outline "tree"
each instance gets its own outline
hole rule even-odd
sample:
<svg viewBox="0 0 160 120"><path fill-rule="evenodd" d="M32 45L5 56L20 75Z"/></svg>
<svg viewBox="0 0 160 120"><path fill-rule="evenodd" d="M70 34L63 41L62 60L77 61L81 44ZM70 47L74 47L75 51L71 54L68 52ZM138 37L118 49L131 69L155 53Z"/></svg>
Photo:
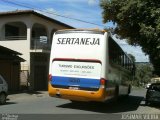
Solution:
<svg viewBox="0 0 160 120"><path fill-rule="evenodd" d="M128 54L128 55L133 62L135 62L136 61L135 57L131 54Z"/></svg>
<svg viewBox="0 0 160 120"><path fill-rule="evenodd" d="M153 65L156 74L160 76L160 4L158 0L101 0L100 5L103 10L102 14L103 16L103 22L105 23L111 21L115 23L116 23L116 27L113 31L121 37L121 38L125 38L127 39L129 44L134 45L140 45L142 48L143 52L144 52L149 55L150 60Z"/></svg>
<svg viewBox="0 0 160 120"><path fill-rule="evenodd" d="M150 81L152 77L152 73L153 69L151 65L149 64L137 64L136 66L135 79L133 83L135 84L133 85L139 86L144 85L150 82Z"/></svg>

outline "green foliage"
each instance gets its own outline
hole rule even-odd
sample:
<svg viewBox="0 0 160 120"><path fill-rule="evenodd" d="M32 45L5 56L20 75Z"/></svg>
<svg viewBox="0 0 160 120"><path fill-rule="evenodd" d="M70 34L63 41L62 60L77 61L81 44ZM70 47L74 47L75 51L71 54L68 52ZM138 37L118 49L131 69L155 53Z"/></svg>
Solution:
<svg viewBox="0 0 160 120"><path fill-rule="evenodd" d="M117 26L114 31L117 34L122 38L126 38L127 39L129 44L134 45L140 45L145 53L149 55L151 61L155 69L155 73L159 75L160 76L160 26L160 4L158 0L101 0L100 5L103 10L102 14L103 16L103 22L105 23L111 21L112 21L117 24Z"/></svg>
<svg viewBox="0 0 160 120"><path fill-rule="evenodd" d="M131 54L128 54L128 55L133 62L135 62L136 61L135 57Z"/></svg>
<svg viewBox="0 0 160 120"><path fill-rule="evenodd" d="M135 78L133 82L133 85L138 86L142 86L150 82L150 81L152 77L152 73L153 69L151 65L147 64L138 64L137 66L136 64L136 69Z"/></svg>

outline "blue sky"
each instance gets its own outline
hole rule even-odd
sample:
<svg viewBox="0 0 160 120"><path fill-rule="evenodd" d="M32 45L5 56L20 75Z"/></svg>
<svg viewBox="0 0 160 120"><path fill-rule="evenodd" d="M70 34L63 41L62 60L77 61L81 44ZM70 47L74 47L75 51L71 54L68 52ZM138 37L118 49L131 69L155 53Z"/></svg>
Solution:
<svg viewBox="0 0 160 120"><path fill-rule="evenodd" d="M76 28L100 28L100 29L113 27L114 26L111 22L104 24L102 22L102 10L99 5L99 1L101 0L0 0L0 12L6 11L19 10L33 9L40 13L65 23L72 26ZM132 47L128 45L124 41L120 40L122 41L117 40L118 42L122 47L126 51L129 53L133 53L131 54L136 55L136 60L139 62L144 62L148 61L148 57L143 54L140 48L141 47ZM81 22L73 19L81 20L86 22ZM66 17L60 17L56 15L64 16ZM69 18L74 18L72 19L68 19ZM89 24L89 23L93 23L94 24Z"/></svg>
<svg viewBox="0 0 160 120"><path fill-rule="evenodd" d="M105 27L112 27L113 25L111 22L106 24L103 24L102 22L102 18L101 14L102 10L99 5L99 0L1 0L0 3L0 11L12 10L23 9L28 9L33 8L36 10L42 9L44 12L40 11L40 13L46 14L46 15L58 20L59 20L72 26L76 28L99 28L103 29ZM81 22L74 20L61 17L54 15L53 14L55 14L62 15L68 17L77 19L82 20L87 22L91 22L97 24L97 25L85 23L86 22ZM17 4L24 4L26 7L15 5L7 2L13 2ZM46 11L49 12L47 11L54 13L52 14L48 14L46 13ZM30 8L27 8L28 7Z"/></svg>

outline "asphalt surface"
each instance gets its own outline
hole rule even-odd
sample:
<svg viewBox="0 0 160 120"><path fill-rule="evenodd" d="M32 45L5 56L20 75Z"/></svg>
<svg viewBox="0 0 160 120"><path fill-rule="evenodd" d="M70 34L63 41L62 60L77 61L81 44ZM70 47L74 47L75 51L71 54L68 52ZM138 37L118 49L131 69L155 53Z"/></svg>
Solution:
<svg viewBox="0 0 160 120"><path fill-rule="evenodd" d="M156 116L151 116L156 118L154 120L160 119L160 116L156 117L160 114L160 105L147 106L146 107L144 103L146 90L145 89L133 88L132 92L128 98L119 98L118 102L112 101L110 101L106 103L99 103L95 102L85 103L72 103L71 101L62 99L49 97L47 91L30 92L26 92L17 94L13 94L8 96L8 100L6 105L1 105L0 107L0 111L1 115L0 118L4 120L12 120L10 119L19 120L51 120L49 119L56 120L86 120L84 119L91 120L107 120L130 119L136 116L128 116L131 115L137 115L136 119L143 118L143 116L146 120L146 115L150 114L151 115L156 115ZM148 120L152 119L149 115ZM4 119L6 118L11 118L9 119Z"/></svg>

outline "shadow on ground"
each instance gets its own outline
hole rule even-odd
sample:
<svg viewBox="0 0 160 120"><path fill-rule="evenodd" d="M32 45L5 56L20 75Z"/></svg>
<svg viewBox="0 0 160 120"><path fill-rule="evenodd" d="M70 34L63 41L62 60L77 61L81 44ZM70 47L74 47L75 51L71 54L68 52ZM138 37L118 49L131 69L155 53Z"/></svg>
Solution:
<svg viewBox="0 0 160 120"><path fill-rule="evenodd" d="M92 102L83 102L69 103L58 106L57 107L63 108L67 108L74 109L90 111L94 112L105 113L115 113L126 112L133 111L137 110L141 102L144 98L145 97L135 96L130 96L126 98L122 97L124 98L119 98L117 102L111 101L106 103Z"/></svg>
<svg viewBox="0 0 160 120"><path fill-rule="evenodd" d="M39 95L37 94L43 94L43 92L41 91L36 91L24 90L26 91L18 92L9 92L9 95L18 94L25 93L30 95L35 94Z"/></svg>
<svg viewBox="0 0 160 120"><path fill-rule="evenodd" d="M27 91L24 93L31 94L29 95L35 94L39 95L40 94L44 94L42 92L38 91Z"/></svg>
<svg viewBox="0 0 160 120"><path fill-rule="evenodd" d="M9 102L7 101L6 103L1 105L0 103L0 106L4 106L8 105L17 104L16 102Z"/></svg>
<svg viewBox="0 0 160 120"><path fill-rule="evenodd" d="M158 103L152 103L147 106L151 107L155 108L160 109L160 102L156 102Z"/></svg>

